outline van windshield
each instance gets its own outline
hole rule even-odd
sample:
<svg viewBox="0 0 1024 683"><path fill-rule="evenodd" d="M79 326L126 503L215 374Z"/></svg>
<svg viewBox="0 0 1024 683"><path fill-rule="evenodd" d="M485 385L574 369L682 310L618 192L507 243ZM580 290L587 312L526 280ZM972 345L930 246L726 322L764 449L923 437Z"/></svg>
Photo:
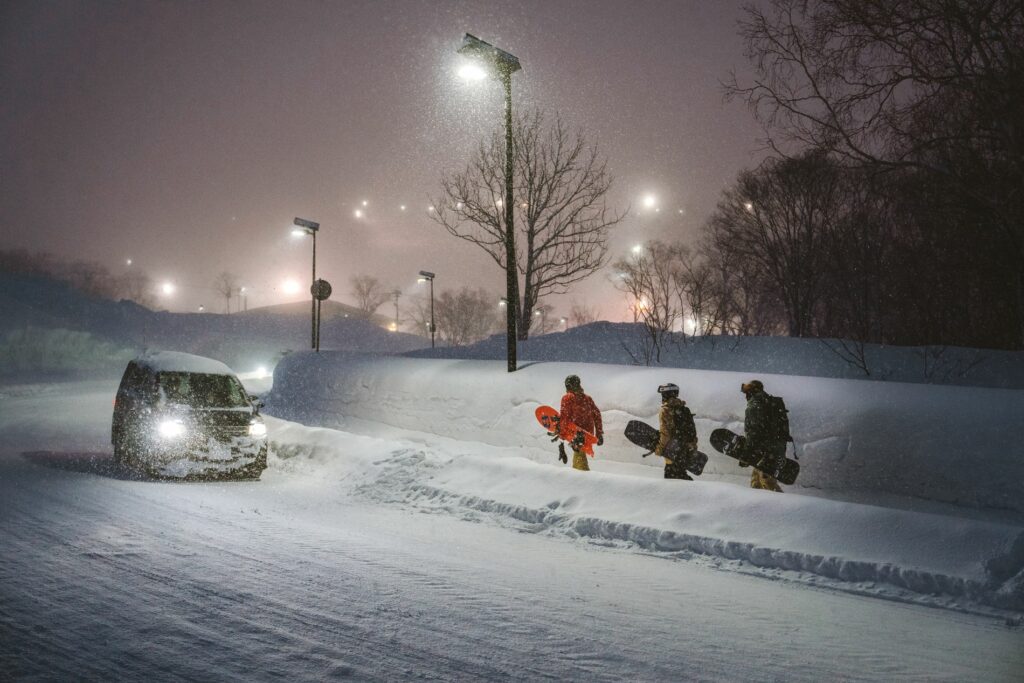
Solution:
<svg viewBox="0 0 1024 683"><path fill-rule="evenodd" d="M172 403L183 403L196 408L225 408L248 407L247 397L243 388L238 380L232 376L227 375L175 372L161 372L158 377L158 383L165 398Z"/></svg>

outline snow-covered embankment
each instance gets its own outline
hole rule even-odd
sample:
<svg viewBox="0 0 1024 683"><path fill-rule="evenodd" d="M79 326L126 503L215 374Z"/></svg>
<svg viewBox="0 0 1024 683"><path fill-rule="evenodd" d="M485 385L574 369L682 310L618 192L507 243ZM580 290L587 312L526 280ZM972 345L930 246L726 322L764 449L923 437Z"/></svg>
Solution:
<svg viewBox="0 0 1024 683"><path fill-rule="evenodd" d="M638 454L620 435L627 419L655 420L658 382L677 381L696 414L702 445L713 427L739 425L743 404L737 373L550 363L528 365L512 376L502 372L501 363L384 358L324 353L289 356L276 370L271 412L286 419L359 431L370 421L412 435L409 447L357 458L338 436L327 437L319 452L347 462L333 463L386 498L430 506L487 512L577 536L630 543L660 551L682 551L739 561L767 570L793 570L858 585L858 591L873 583L916 592L976 600L1011 609L1024 609L1024 529L1015 525L825 500L806 496L775 496L712 480L717 475L740 472L732 461L713 454L703 481L691 484L600 473L602 460L639 461ZM1013 489L1024 473L1009 438L1014 410L1024 411L1019 392L763 376L770 391L785 396L792 413L794 436L803 448L801 484L823 488L906 495L982 506L987 499L1013 508ZM552 447L531 414L539 403L558 403L565 374L576 371L604 411L608 439L589 477L553 465ZM280 429L275 438L292 452L302 452L303 430ZM963 468L963 453L973 453L974 468Z"/></svg>

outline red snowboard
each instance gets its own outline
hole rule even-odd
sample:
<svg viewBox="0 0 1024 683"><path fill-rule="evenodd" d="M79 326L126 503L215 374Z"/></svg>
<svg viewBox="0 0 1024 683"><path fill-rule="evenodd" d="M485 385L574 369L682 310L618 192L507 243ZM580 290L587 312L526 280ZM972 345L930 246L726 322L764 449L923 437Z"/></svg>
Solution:
<svg viewBox="0 0 1024 683"><path fill-rule="evenodd" d="M541 406L536 409L535 414L538 421L547 431L550 436L554 436L571 443L581 434L583 438L583 445L579 450L589 456L594 457L594 447L597 442L597 436L580 428L571 422L561 423L558 410L550 406Z"/></svg>

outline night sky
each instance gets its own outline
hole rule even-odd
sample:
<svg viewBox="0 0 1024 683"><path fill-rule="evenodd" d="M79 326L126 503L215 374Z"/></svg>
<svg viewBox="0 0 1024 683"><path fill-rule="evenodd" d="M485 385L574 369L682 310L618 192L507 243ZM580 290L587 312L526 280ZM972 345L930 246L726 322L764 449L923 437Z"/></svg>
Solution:
<svg viewBox="0 0 1024 683"><path fill-rule="evenodd" d="M3 227L0 246L52 252L64 258L99 261L120 274L129 258L158 282L173 281L180 291L161 304L172 310L221 309L212 281L223 270L235 271L251 292L250 306L286 301L280 285L290 277L308 287L310 244L288 233L293 216L319 220L318 274L333 282L338 300L349 300L349 276L370 273L408 293L416 293L416 271L434 270L438 290L469 285L502 295L505 277L481 249L451 237L426 216L443 170L461 169L477 141L501 124L502 95L496 82L465 84L455 78L456 48L467 31L518 56L524 68L514 76L514 107L542 106L585 132L605 154L616 183L611 206L634 209L612 240L613 257L647 238L694 234L736 172L760 160L759 128L742 102L724 103L720 83L731 69L747 69L736 27L740 2L215 2L6 2L0 10L0 129L4 141L0 193ZM626 317L626 303L600 272L553 303L557 314L567 314L572 299L599 307L610 320ZM642 207L647 193L656 196L659 213ZM354 216L365 200L365 216Z"/></svg>

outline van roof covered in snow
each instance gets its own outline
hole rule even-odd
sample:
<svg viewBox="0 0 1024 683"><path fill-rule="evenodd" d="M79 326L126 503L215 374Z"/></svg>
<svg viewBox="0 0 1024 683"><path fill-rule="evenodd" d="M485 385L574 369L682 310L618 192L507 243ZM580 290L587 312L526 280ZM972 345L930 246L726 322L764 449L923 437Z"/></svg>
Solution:
<svg viewBox="0 0 1024 683"><path fill-rule="evenodd" d="M234 375L233 371L226 365L220 361L200 356L180 352L164 351L150 351L136 358L134 362L140 366L150 369L154 372L181 372L211 374L225 374Z"/></svg>

